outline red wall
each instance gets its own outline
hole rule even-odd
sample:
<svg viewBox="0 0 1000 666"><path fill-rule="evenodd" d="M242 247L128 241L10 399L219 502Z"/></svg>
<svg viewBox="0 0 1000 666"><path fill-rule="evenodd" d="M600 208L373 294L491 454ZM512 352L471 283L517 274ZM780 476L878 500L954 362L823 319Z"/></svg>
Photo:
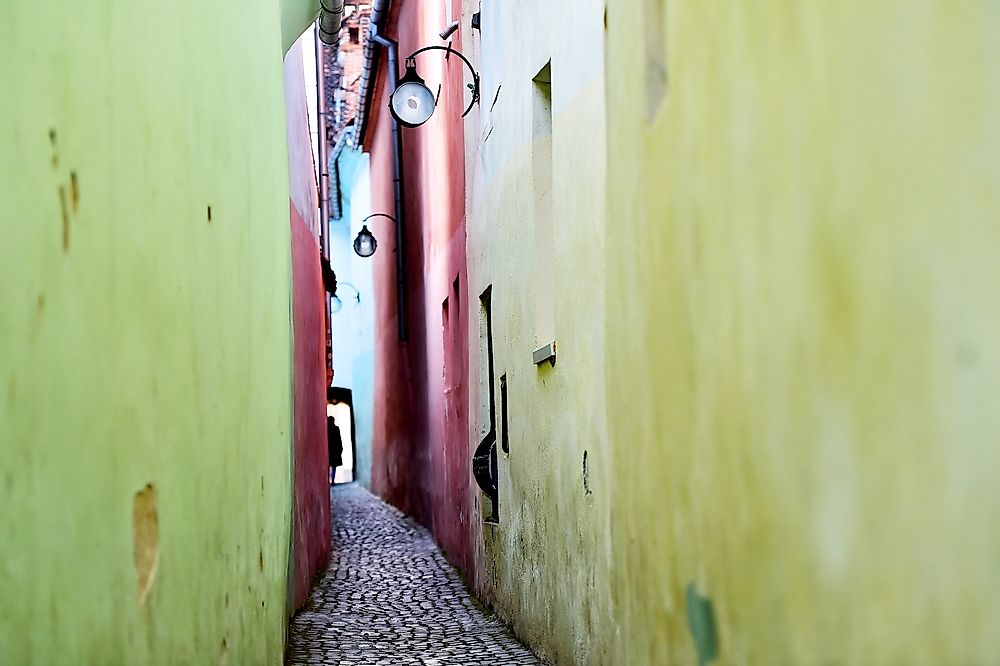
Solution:
<svg viewBox="0 0 1000 666"><path fill-rule="evenodd" d="M284 72L285 76L286 129L288 138L292 283L292 321L294 374L293 405L293 443L292 554L289 604L292 610L299 607L306 601L313 578L326 567L330 547L330 510L326 424L326 387L329 383L326 370L325 332L326 328L325 293L322 281L318 237L320 226L317 211L318 201L305 90L305 74L302 64L302 48L314 48L312 40L302 39L286 53Z"/></svg>
<svg viewBox="0 0 1000 666"><path fill-rule="evenodd" d="M394 234L390 222L382 221L375 232L380 242L373 269L376 294L375 396L372 479L373 490L432 529L450 559L472 578L480 525L478 515L473 515L474 483L471 478L467 378L469 302L465 253L463 110L469 94L464 84L460 61L452 57L447 64L439 52L419 56L418 69L433 91L444 82L436 114L424 125L414 129L402 128L403 144L408 340L401 344L397 337ZM393 213L391 118L387 112L386 60L383 56L371 113L367 146L371 155L373 212ZM443 4L406 0L395 3L387 33L398 40L400 58L424 45L442 43L437 33L445 21ZM447 329L444 322L443 303L448 299ZM454 47L462 49L456 33ZM455 2L455 15L459 15L460 3Z"/></svg>
<svg viewBox="0 0 1000 666"><path fill-rule="evenodd" d="M292 314L294 346L294 489L293 512L294 608L300 607L306 601L313 577L325 567L329 554L331 535L326 424L325 309L318 243L299 213L291 204L292 274L293 301Z"/></svg>

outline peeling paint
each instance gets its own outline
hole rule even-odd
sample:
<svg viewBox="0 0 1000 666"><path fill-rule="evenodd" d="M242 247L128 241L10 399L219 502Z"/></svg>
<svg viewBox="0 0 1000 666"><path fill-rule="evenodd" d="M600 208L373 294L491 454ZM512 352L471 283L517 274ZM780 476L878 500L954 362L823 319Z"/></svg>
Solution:
<svg viewBox="0 0 1000 666"><path fill-rule="evenodd" d="M138 597L140 605L144 605L155 580L159 562L159 522L156 489L152 484L147 484L145 488L135 494L133 501L132 523L133 527L133 560L138 580Z"/></svg>

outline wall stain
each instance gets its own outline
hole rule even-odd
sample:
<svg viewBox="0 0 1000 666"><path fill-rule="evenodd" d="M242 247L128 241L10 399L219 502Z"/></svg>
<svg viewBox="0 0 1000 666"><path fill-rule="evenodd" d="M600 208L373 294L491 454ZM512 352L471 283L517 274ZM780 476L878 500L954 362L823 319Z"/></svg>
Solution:
<svg viewBox="0 0 1000 666"><path fill-rule="evenodd" d="M76 214L79 207L79 203L80 193L77 174L75 171L70 171L70 192L71 196L72 212Z"/></svg>
<svg viewBox="0 0 1000 666"><path fill-rule="evenodd" d="M586 449L583 455L583 482L585 493L585 495L591 495L592 493L589 482L589 476L590 472L588 455L588 451Z"/></svg>
<svg viewBox="0 0 1000 666"><path fill-rule="evenodd" d="M207 221L210 225L212 221L212 209L211 205L207 205Z"/></svg>
<svg viewBox="0 0 1000 666"><path fill-rule="evenodd" d="M62 244L64 252L68 252L70 243L70 234L69 213L68 209L66 191L64 186L60 185L58 191L60 201L62 222Z"/></svg>
<svg viewBox="0 0 1000 666"><path fill-rule="evenodd" d="M686 588L686 605L688 626L695 643L699 666L704 666L718 658L719 652L717 628L712 600L699 594L693 582L689 582Z"/></svg>
<svg viewBox="0 0 1000 666"><path fill-rule="evenodd" d="M49 131L49 138L52 149L52 166L55 170L59 165L59 157L58 148L57 133L55 129L52 127Z"/></svg>
<svg viewBox="0 0 1000 666"><path fill-rule="evenodd" d="M156 488L151 484L147 484L144 488L136 493L133 500L133 559L138 579L139 601L140 605L144 605L155 579L158 566L159 549L158 518Z"/></svg>

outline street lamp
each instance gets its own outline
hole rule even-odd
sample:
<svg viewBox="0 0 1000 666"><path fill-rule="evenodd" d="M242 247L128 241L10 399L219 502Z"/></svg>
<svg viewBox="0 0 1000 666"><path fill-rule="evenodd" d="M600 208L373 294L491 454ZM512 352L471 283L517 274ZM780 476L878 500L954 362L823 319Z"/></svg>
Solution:
<svg viewBox="0 0 1000 666"><path fill-rule="evenodd" d="M390 112L399 124L411 128L420 126L430 118L436 108L436 98L416 71L415 56L427 51L439 50L456 55L471 70L473 82L467 86L472 90L472 99L462 115L463 119L471 110L473 105L479 101L479 76L467 58L450 47L432 45L417 50L405 59L405 73L398 83L390 99Z"/></svg>
<svg viewBox="0 0 1000 666"><path fill-rule="evenodd" d="M369 257L373 255L377 248L377 242L374 236L365 223L370 219L374 217L384 217L390 219L395 225L396 219L388 214L376 213L364 218L362 227L354 241L353 246L357 255L361 257Z"/></svg>
<svg viewBox="0 0 1000 666"><path fill-rule="evenodd" d="M369 257L373 255L377 247L377 242L374 236L368 229L366 225L363 226L353 243L354 250L359 257Z"/></svg>
<svg viewBox="0 0 1000 666"><path fill-rule="evenodd" d="M354 290L355 293L353 306L357 308L360 303L360 293L356 286L349 282L339 281L337 285L339 293L340 287L347 286ZM332 313L338 313L343 307L343 302L336 293L331 296L331 309Z"/></svg>

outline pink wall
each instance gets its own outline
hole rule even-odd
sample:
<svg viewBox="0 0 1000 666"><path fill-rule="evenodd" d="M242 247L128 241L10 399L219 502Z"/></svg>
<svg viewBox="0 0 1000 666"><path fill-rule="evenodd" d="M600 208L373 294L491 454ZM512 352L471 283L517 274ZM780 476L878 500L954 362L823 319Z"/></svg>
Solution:
<svg viewBox="0 0 1000 666"><path fill-rule="evenodd" d="M465 253L463 108L467 100L460 60L452 58L447 66L441 54L429 53L418 58L418 68L432 90L444 81L439 105L430 121L416 129L403 128L404 196L407 244L408 341L403 345L397 341L394 242L391 224L382 222L376 232L380 245L375 257L374 275L377 298L375 355L375 418L373 444L372 486L379 494L430 527L450 559L471 577L476 577L475 560L480 529L479 517L473 513L474 483L471 478L467 378L469 302ZM390 117L385 110L388 103L384 57L370 117L368 144L371 155L373 212L393 212ZM395 3L387 31L399 41L400 58L424 45L442 43L437 34L445 20L443 4L406 1ZM454 2L454 15L459 15L460 3ZM447 323L442 309L447 299ZM456 33L455 48L462 49Z"/></svg>
<svg viewBox="0 0 1000 666"><path fill-rule="evenodd" d="M305 74L302 67L301 43L297 43L286 55L285 70L286 125L289 150L290 208L294 382L293 467L294 479L292 551L292 607L299 608L307 598L313 577L325 567L330 549L330 513L326 424L326 385L325 332L326 328L325 297L320 264L316 184L305 96Z"/></svg>

